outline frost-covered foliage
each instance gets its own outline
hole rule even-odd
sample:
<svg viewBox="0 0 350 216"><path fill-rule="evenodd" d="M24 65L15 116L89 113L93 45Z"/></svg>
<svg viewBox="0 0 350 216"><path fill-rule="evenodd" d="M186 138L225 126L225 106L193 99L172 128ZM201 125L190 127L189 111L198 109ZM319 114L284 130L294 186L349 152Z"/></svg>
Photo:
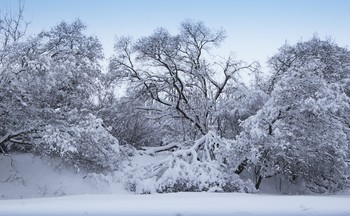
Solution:
<svg viewBox="0 0 350 216"><path fill-rule="evenodd" d="M0 126L0 137L9 134L12 136L18 136L19 132L24 133L32 132L47 124L53 116L54 109L60 108L67 112L76 108L81 109L91 106L91 98L98 90L97 82L100 72L99 61L102 57L102 52L101 45L96 38L87 36L83 32L85 26L78 20L69 24L63 22L59 24L50 31L45 31L36 36L15 40L0 51L1 60L0 63L0 117L1 122L6 123ZM21 143L32 141L27 139Z"/></svg>
<svg viewBox="0 0 350 216"><path fill-rule="evenodd" d="M123 159L118 140L110 134L108 130L103 125L102 120L95 117L95 116L91 114L81 118L77 118L78 115L70 115L76 117L72 117L64 124L50 124L46 125L41 133L42 137L40 141L41 143L37 145L36 149L38 153L62 158L62 161L77 168L77 169L84 168L91 171L115 170L122 159Z"/></svg>
<svg viewBox="0 0 350 216"><path fill-rule="evenodd" d="M305 186L313 192L322 193L329 193L341 190L349 186L349 135L348 117L350 109L350 100L341 81L337 79L333 80L328 77L332 72L335 77L337 72L327 66L316 52L307 56L303 56L305 60L302 65L292 66L285 71L275 85L268 102L253 116L247 119L242 125L244 129L238 140L241 146L239 150L242 157L248 158L254 170L256 186L259 187L262 179L277 175L282 176L286 181ZM306 44L313 43L314 39Z"/></svg>
<svg viewBox="0 0 350 216"><path fill-rule="evenodd" d="M30 151L34 149L41 154L60 157L66 163L77 167L100 171L104 169L115 170L121 155L118 141L103 125L103 121L90 113L94 113L92 98L99 92L101 72L100 61L103 57L101 44L96 37L89 36L84 34L86 27L79 19L71 23L61 22L50 30L31 37L15 40L0 51L0 122L0 147L9 152L17 150Z"/></svg>
<svg viewBox="0 0 350 216"><path fill-rule="evenodd" d="M242 129L241 125L240 125L242 121L255 114L266 102L268 98L266 94L262 91L258 89L247 88L246 86L240 85L234 90L230 91L230 94L225 95L225 98L218 104L218 108L215 113L216 121L216 126L218 133L222 137L230 139L235 139L236 136L241 133Z"/></svg>
<svg viewBox="0 0 350 216"><path fill-rule="evenodd" d="M149 116L145 115L144 112L138 109L143 103L142 98L136 96L130 101L130 97L126 98L121 98L118 100L114 99L103 104L103 108L99 110L97 115L102 118L105 124L111 128L110 133L118 139L122 145L131 145L137 148L145 146L153 146L160 145L166 137L165 131L160 121L156 119L148 118Z"/></svg>
<svg viewBox="0 0 350 216"><path fill-rule="evenodd" d="M160 162L135 170L131 169L129 178L128 187L138 193L168 192L191 191L206 191L249 192L254 192L254 185L249 181L244 181L238 177L230 167L227 162L230 156L229 152L232 147L231 141L222 139L217 136L214 133L210 132L192 143L191 147L177 150Z"/></svg>
<svg viewBox="0 0 350 216"><path fill-rule="evenodd" d="M83 31L87 28L79 19L71 23L61 22L50 30L41 32L38 36L41 45L39 48L41 56L44 56L50 60L41 66L42 70L39 72L47 74L47 80L50 84L49 92L52 97L50 106L56 107L85 107L90 105L92 94L95 94L98 88L98 79L101 74L99 62L103 57L101 44L96 37L85 35Z"/></svg>
<svg viewBox="0 0 350 216"><path fill-rule="evenodd" d="M305 67L309 67L311 63L316 68L318 68L319 76L332 83L337 82L346 86L346 91L349 92L350 87L349 87L350 63L350 51L346 48L338 46L337 44L330 40L322 40L315 36L311 40L303 42L298 42L297 44L293 45L286 44L280 48L278 53L269 59L268 63L272 70L272 75L268 83L269 84L267 88L270 93L273 90L275 85L282 78L284 74L290 72L291 68L301 69Z"/></svg>
<svg viewBox="0 0 350 216"><path fill-rule="evenodd" d="M37 123L36 119L37 113L30 108L30 104L28 104L28 100L25 100L25 90L22 88L20 79L21 73L21 66L17 64L17 61L21 59L18 51L22 49L22 41L23 41L27 25L23 17L23 6L20 4L18 14L14 15L10 14L9 16L3 13L0 14L0 123L0 148L5 149L7 148L6 143L11 139L20 135L27 135L27 132L31 131Z"/></svg>

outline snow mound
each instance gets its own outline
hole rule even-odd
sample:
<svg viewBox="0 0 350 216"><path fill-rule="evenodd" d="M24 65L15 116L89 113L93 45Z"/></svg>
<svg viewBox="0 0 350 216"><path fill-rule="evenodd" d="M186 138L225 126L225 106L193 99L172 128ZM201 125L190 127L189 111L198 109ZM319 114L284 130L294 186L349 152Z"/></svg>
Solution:
<svg viewBox="0 0 350 216"><path fill-rule="evenodd" d="M9 157L0 154L0 199L18 199L36 197L46 197L70 195L85 194L87 193L92 194L105 193L103 194L116 193L127 193L121 184L114 182L114 175L107 175L92 173L85 173L81 171L77 173L74 169L68 169L60 163L51 158L50 159L40 158L31 154L12 154L13 166L11 166L11 161Z"/></svg>

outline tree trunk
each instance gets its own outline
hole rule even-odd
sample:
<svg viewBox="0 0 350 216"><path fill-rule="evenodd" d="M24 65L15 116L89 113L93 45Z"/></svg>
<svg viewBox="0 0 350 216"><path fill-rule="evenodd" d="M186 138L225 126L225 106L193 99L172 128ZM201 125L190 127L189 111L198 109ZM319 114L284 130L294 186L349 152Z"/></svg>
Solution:
<svg viewBox="0 0 350 216"><path fill-rule="evenodd" d="M258 190L262 181L263 177L260 175L259 175L256 180L255 188Z"/></svg>

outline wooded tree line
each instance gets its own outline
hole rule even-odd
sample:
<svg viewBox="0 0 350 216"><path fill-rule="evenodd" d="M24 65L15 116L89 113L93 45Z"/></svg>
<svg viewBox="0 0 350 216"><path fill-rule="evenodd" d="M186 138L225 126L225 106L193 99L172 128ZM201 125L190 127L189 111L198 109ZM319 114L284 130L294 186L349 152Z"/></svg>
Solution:
<svg viewBox="0 0 350 216"><path fill-rule="evenodd" d="M26 36L27 24L23 17L23 8L20 7L18 16L2 15L0 23L0 149L3 154L15 152L31 152L61 159L67 165L96 172L107 172L119 169L122 162L128 159L131 150L152 146L177 146L171 164L179 164L179 170L188 168L193 175L179 173L183 182L177 178L171 184L164 177L174 165L163 165L167 168L153 174L164 180L156 191L205 190L213 186L222 186L224 191L249 191L242 179L249 179L258 190L263 179L279 176L283 182L302 186L316 193L329 193L343 190L349 187L350 71L350 53L347 48L341 47L331 40L323 40L317 37L291 45L285 43L268 61L269 71L262 71L258 62L245 62L232 56L226 58L213 55L214 49L224 43L225 31L210 28L200 21L183 21L178 34L172 35L164 28L158 28L150 35L134 40L129 37L120 37L116 39L114 56L109 59L109 66L106 70L100 65L104 57L102 46L97 37L88 35L83 31L87 28L79 19L71 23L63 22L36 35ZM204 186L197 182L189 186L183 183L198 178L198 172L209 174ZM125 95L117 98L115 93L122 85L127 87ZM248 72L254 81L248 84L239 76Z"/></svg>

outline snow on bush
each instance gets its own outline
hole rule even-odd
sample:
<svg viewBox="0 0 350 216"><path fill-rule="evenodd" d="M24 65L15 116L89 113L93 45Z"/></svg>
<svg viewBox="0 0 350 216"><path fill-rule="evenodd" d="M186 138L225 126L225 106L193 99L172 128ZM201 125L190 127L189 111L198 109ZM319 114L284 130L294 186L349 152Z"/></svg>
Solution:
<svg viewBox="0 0 350 216"><path fill-rule="evenodd" d="M61 158L67 164L72 165L78 169L83 168L87 169L91 171L113 170L117 167L122 155L118 140L109 133L103 125L103 121L91 114L83 118L77 120L75 119L69 124L49 124L44 128L41 144L37 146L37 151L46 155L57 156Z"/></svg>
<svg viewBox="0 0 350 216"><path fill-rule="evenodd" d="M128 189L137 193L171 192L188 191L201 191L254 192L254 186L250 181L246 182L240 179L227 165L228 155L232 144L227 140L217 137L214 133L210 132L194 142L190 148L177 150L162 161L158 163L132 169L128 174L129 180L127 184Z"/></svg>

